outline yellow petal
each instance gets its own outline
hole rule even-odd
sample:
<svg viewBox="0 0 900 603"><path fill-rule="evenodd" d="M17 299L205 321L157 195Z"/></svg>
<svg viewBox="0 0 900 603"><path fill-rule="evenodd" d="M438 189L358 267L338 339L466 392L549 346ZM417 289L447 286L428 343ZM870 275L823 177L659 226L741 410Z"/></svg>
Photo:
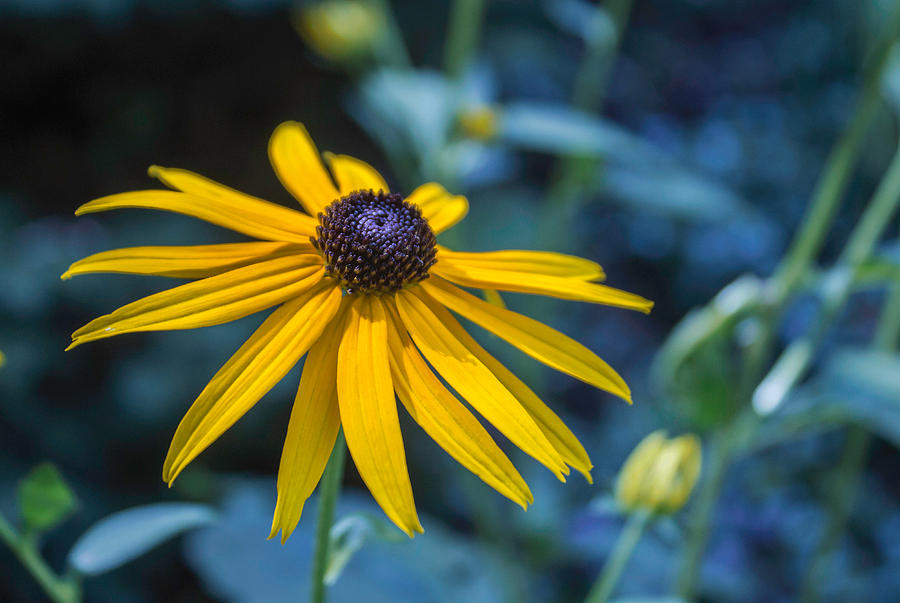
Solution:
<svg viewBox="0 0 900 603"><path fill-rule="evenodd" d="M274 205L256 197L241 192L189 171L175 168L169 168L153 165L148 170L148 174L171 188L193 195L207 199L216 203L234 207L254 207L261 203L267 205ZM312 217L292 212L290 219L303 223L305 229L314 234L317 221ZM292 211L277 205L274 206L283 210Z"/></svg>
<svg viewBox="0 0 900 603"><path fill-rule="evenodd" d="M649 313L654 303L634 294L603 285L572 278L566 278L532 273L518 272L480 267L472 264L463 264L444 258L434 265L432 272L450 281L463 286L484 289L492 289L542 295L558 298L602 304Z"/></svg>
<svg viewBox="0 0 900 603"><path fill-rule="evenodd" d="M339 349L337 365L337 388L341 419L349 451L362 479L387 516L401 529L411 537L423 530L417 516L408 473L388 360L387 317L381 301L377 297L363 296L353 301L348 311L348 317Z"/></svg>
<svg viewBox="0 0 900 603"><path fill-rule="evenodd" d="M565 481L564 476L568 469L559 454L524 408L483 363L468 350L448 328L448 321L456 322L448 311L421 293L421 288L415 287L409 290L401 290L396 297L397 307L404 325L422 354L441 376L474 408L517 446L553 471L561 481Z"/></svg>
<svg viewBox="0 0 900 603"><path fill-rule="evenodd" d="M74 333L71 348L86 342L131 332L187 329L221 324L269 308L308 290L322 279L324 272L319 255L306 254L278 258L243 267L218 275L179 286L138 300L92 321Z"/></svg>
<svg viewBox="0 0 900 603"><path fill-rule="evenodd" d="M449 330L478 360L482 362L514 397L519 401L566 463L580 472L590 484L593 480L590 473L593 465L585 449L571 431L553 410L548 407L531 389L495 358L480 346L468 332L444 309L440 308L443 312L440 317Z"/></svg>
<svg viewBox="0 0 900 603"><path fill-rule="evenodd" d="M310 215L314 217L329 204L340 197L338 192L322 164L318 150L304 126L297 122L284 122L277 127L270 138L268 150L270 161L282 185L297 199Z"/></svg>
<svg viewBox="0 0 900 603"><path fill-rule="evenodd" d="M178 426L164 463L163 479L170 484L187 465L241 417L287 373L319 337L336 313L341 301L341 290L328 283L322 283L299 297L284 304L272 313L254 333L216 374L200 394Z"/></svg>
<svg viewBox="0 0 900 603"><path fill-rule="evenodd" d="M406 201L419 207L435 234L445 231L463 219L468 211L468 202L465 197L451 194L446 191L443 186L433 182L424 184L415 189L406 199Z"/></svg>
<svg viewBox="0 0 900 603"><path fill-rule="evenodd" d="M76 215L126 208L154 209L179 213L197 218L259 239L300 243L307 243L310 236L315 235L315 223L302 213L268 202L249 198L239 203L229 199L214 200L185 193L162 190L144 190L111 195L94 200L83 205L76 210Z"/></svg>
<svg viewBox="0 0 900 603"><path fill-rule="evenodd" d="M602 280L606 277L601 266L595 262L575 256L551 252L515 250L508 250L478 253L468 252L456 252L440 247L437 254L438 261L445 259L457 266L530 273L592 281Z"/></svg>
<svg viewBox="0 0 900 603"><path fill-rule="evenodd" d="M482 291L484 299L489 303L497 307L505 309L507 307L502 297L498 291L490 289L486 289Z"/></svg>
<svg viewBox="0 0 900 603"><path fill-rule="evenodd" d="M388 185L378 171L366 162L347 155L337 155L325 152L324 156L337 182L341 196L346 196L354 192L362 190L370 190L376 193L382 191L386 193L390 192Z"/></svg>
<svg viewBox="0 0 900 603"><path fill-rule="evenodd" d="M274 537L280 529L282 544L287 540L299 522L304 504L315 488L321 477L333 448L340 426L340 419L336 388L336 372L337 352L343 329L343 311L339 310L326 329L310 349L304 364L299 387L292 410L278 472L277 490L278 494L271 532L269 538ZM349 297L344 297L341 306L345 306Z"/></svg>
<svg viewBox="0 0 900 603"><path fill-rule="evenodd" d="M491 305L439 278L422 281L422 288L437 301L457 313L488 330L539 361L551 367L631 402L630 392L626 383L608 364L580 343L542 323L520 314Z"/></svg>
<svg viewBox="0 0 900 603"><path fill-rule="evenodd" d="M390 350L391 372L395 390L408 412L430 437L462 465L499 492L525 508L533 499L529 488L512 463L474 416L444 387L419 354L406 332L397 328L399 318L391 307L388 338Z"/></svg>
<svg viewBox="0 0 900 603"><path fill-rule="evenodd" d="M95 254L73 263L61 278L67 279L77 275L92 273L122 273L197 279L216 275L243 266L279 257L301 253L315 253L311 243L255 242L194 246L183 246L135 247L116 249Z"/></svg>

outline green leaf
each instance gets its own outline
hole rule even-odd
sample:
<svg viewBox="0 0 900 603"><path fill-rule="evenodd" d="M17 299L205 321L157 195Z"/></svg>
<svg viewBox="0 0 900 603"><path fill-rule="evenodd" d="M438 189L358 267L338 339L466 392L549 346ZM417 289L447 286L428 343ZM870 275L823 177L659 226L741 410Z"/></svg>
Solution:
<svg viewBox="0 0 900 603"><path fill-rule="evenodd" d="M356 513L343 518L332 526L330 533L330 553L328 565L325 575L325 583L330 585L337 581L343 570L356 552L370 539L391 542L401 542L407 540L401 532L377 516L366 513Z"/></svg>
<svg viewBox="0 0 900 603"><path fill-rule="evenodd" d="M42 463L33 469L21 482L18 489L18 498L19 508L25 530L39 532L50 530L69 516L76 509L77 501L74 495L55 466L50 463Z"/></svg>
<svg viewBox="0 0 900 603"><path fill-rule="evenodd" d="M115 513L99 521L81 536L70 551L68 561L71 567L84 575L98 575L118 567L136 558L169 539L185 531L211 523L217 516L215 510L207 505L188 503L159 503L133 508Z"/></svg>
<svg viewBox="0 0 900 603"><path fill-rule="evenodd" d="M653 146L614 122L576 110L560 104L550 104L515 102L505 107L501 115L500 137L503 142L522 149L567 156L581 156L639 165L657 164L671 160Z"/></svg>
<svg viewBox="0 0 900 603"><path fill-rule="evenodd" d="M825 364L820 374L784 402L765 422L751 445L756 448L761 448L850 423L859 425L900 448L900 356L879 351L844 348L835 352Z"/></svg>

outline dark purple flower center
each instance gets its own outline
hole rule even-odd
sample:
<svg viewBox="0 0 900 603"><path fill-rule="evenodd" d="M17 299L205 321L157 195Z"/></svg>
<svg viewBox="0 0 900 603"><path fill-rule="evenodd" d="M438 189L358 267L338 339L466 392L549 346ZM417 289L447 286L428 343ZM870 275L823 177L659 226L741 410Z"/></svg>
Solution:
<svg viewBox="0 0 900 603"><path fill-rule="evenodd" d="M436 261L436 242L434 233L418 207L407 202L398 194L368 191L357 191L330 204L318 216L317 237L311 237L311 242L324 257L326 272L339 280L348 293L378 294L393 293L405 286L427 278L429 269Z"/></svg>

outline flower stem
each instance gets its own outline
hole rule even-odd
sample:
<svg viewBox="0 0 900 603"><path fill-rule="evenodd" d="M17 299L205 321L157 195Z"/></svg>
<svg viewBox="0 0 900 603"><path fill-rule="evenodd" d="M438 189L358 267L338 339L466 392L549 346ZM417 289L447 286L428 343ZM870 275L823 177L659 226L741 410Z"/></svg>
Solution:
<svg viewBox="0 0 900 603"><path fill-rule="evenodd" d="M627 521L621 532L612 552L600 575L585 599L585 603L605 603L612 594L620 578L623 571L652 516L649 512L639 510L631 513L628 517Z"/></svg>
<svg viewBox="0 0 900 603"><path fill-rule="evenodd" d="M311 603L323 603L326 599L326 589L324 580L330 556L330 536L331 528L334 522L335 509L338 498L343 477L346 451L344 435L340 431L325 469L321 483L319 497L314 556L312 570L312 580Z"/></svg>
<svg viewBox="0 0 900 603"><path fill-rule="evenodd" d="M64 578L59 577L46 563L38 551L36 538L25 535L20 535L4 517L0 514L0 538L7 544L23 565L32 575L50 599L56 603L75 603L81 600L80 586L74 577Z"/></svg>
<svg viewBox="0 0 900 603"><path fill-rule="evenodd" d="M449 17L448 30L444 50L444 64L447 74L452 78L459 78L467 66L477 45L483 21L485 9L485 0L454 0Z"/></svg>
<svg viewBox="0 0 900 603"><path fill-rule="evenodd" d="M849 430L828 502L826 518L826 526L816 547L798 600L802 603L814 603L820 599L820 587L828 572L831 555L845 529L848 518L866 461L871 443L871 435L861 426L853 426ZM873 348L886 352L896 351L900 334L900 284L894 283L891 288L880 317L873 343Z"/></svg>
<svg viewBox="0 0 900 603"><path fill-rule="evenodd" d="M891 48L900 36L900 12L897 12L871 55L872 59L860 97L849 125L831 152L818 182L804 221L770 282L773 294L768 306L759 317L759 334L744 356L743 368L738 388L738 400L744 408L737 417L719 429L713 439L719 443L713 450L710 469L697 494L698 503L693 511L676 586L677 595L688 600L692 599L706 547L712 516L723 485L725 475L737 451L728 441L736 436L744 442L760 420L749 406L750 400L774 347L777 323L788 301L813 263L829 230L839 203L847 186L851 171L860 153L865 134L872 122L880 101L880 82Z"/></svg>

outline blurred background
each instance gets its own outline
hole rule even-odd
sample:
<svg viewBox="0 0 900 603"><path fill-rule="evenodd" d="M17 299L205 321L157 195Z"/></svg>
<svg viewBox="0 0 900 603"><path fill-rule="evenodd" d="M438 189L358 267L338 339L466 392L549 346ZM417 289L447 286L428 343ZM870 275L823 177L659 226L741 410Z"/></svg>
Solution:
<svg viewBox="0 0 900 603"><path fill-rule="evenodd" d="M309 20L311 7L282 1L0 0L0 348L7 358L0 372L0 513L15 518L17 485L36 464L47 460L57 467L79 502L70 517L44 538L42 550L51 567L62 569L73 541L97 520L127 507L167 501L199 501L219 509L218 519L107 573L84 579L85 599L95 601L302 601L307 591L315 513L314 500L287 546L266 540L275 498L274 478L300 367L199 458L169 490L159 476L177 422L210 377L263 319L262 315L199 331L126 335L64 352L71 332L91 319L175 281L112 274L58 279L71 262L98 251L125 246L239 241L237 235L186 217L136 210L74 218L76 206L106 194L159 186L145 175L149 164L182 167L275 203L294 204L269 168L267 138L281 120L304 121L321 149L350 154L374 164L399 192L432 178L469 197L471 214L443 242L465 249L539 248L575 253L601 262L611 284L656 301L650 317L586 304L504 296L509 305L575 336L621 372L634 391L634 407L535 363L482 332L475 334L565 419L595 462L593 487L575 475L565 484L506 445L536 497L526 513L462 470L408 419L404 431L413 487L427 533L412 540L370 537L343 570L331 593L336 601L582 601L608 556L624 522L609 500L616 473L632 447L654 428L711 435L733 415L731 348L707 348L690 360L703 367L682 380L668 377L665 357L675 325L742 275L769 277L802 219L832 146L847 128L865 81L867 59L897 11L893 1L641 0L611 3L607 13L583 1L491 0L463 51L446 48L451 2L371 2L365 14L345 13L337 22L355 24L349 36ZM834 471L844 451L847 421L873 430L848 521L831 548L832 564L819 594L823 600L894 601L900 599L900 493L896 448L900 434L898 363L880 365L871 397L852 379L873 366L857 357L854 371L832 353L869 346L884 298L884 279L876 276L854 290L817 349L802 397L834 385L841 399L869 412L763 437L728 467L714 512L695 597L705 601L787 601L796 599L827 520ZM827 267L837 258L897 147L891 97L878 86L865 137L818 263ZM689 521L679 513L648 530L618 585L621 596L663 596L672 590ZM776 350L805 333L822 317L813 283L792 296L775 331ZM0 551L0 601L42 600L42 592L6 547ZM337 516L360 511L380 514L350 463ZM889 265L900 263L893 221L880 248ZM739 344L747 323L729 332Z"/></svg>

